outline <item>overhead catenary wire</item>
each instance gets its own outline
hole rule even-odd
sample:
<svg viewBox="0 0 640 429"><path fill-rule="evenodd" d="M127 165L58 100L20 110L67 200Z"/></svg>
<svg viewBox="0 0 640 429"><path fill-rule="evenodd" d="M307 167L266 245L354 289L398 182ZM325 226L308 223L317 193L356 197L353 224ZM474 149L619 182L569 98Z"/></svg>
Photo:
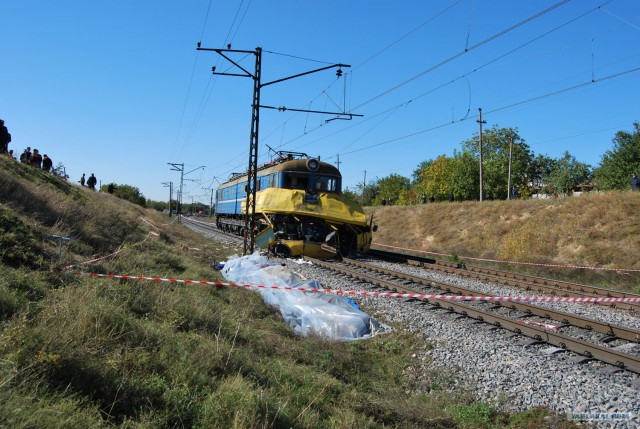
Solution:
<svg viewBox="0 0 640 429"><path fill-rule="evenodd" d="M218 80L210 78L204 91L188 132L182 145L182 149L179 154L180 158L189 144L199 124L205 108ZM237 26L236 27L236 22L244 4L244 0L242 0L236 11L233 21L229 28L225 37L225 44L232 43L237 34L240 27L253 0L250 0ZM208 18L212 0L210 0L205 19L205 21L201 35L201 41L204 34ZM187 94L182 116L184 116L184 112L186 109L188 98ZM179 138L180 130L182 124L182 118L181 120L178 134L176 137L176 143ZM196 64L194 64L194 68L192 72L191 81L192 81L195 70ZM235 31L232 39L230 36L234 28L235 26ZM190 93L191 82L188 89ZM175 152L175 142L174 145L174 150L171 152ZM215 60L217 65L219 60Z"/></svg>
<svg viewBox="0 0 640 429"><path fill-rule="evenodd" d="M344 83L345 87L343 91L344 103L343 111L347 112L346 105L346 86L347 78L352 80L353 72L356 69L362 66L389 49L434 20L462 1L463 0L456 0L444 9L430 17L419 25L374 54L369 57L359 64L353 67L350 72L344 74ZM334 64L331 62L321 61L303 57L263 50L263 52L309 61L325 64ZM321 92L326 95L326 91L334 85L339 79L336 79ZM307 125L305 122L304 133L305 135L307 132ZM315 126L314 130L320 128ZM314 100L318 98L320 96L316 96ZM314 101L312 100L309 105Z"/></svg>
<svg viewBox="0 0 640 429"><path fill-rule="evenodd" d="M472 74L477 72L535 42L579 20L598 10L603 6L613 0L609 0L604 3L593 8L533 38L508 51L457 77L445 83L439 85L391 108L380 113L383 114L391 110L409 103L414 102L434 92L452 84L462 79L465 79ZM323 138L319 139L320 140L325 138L347 130L353 127L361 125L367 121L366 119L351 126L338 131ZM300 135L288 141L288 143L294 142L305 135ZM305 133L306 134L316 130L322 126L322 124ZM470 101L466 118L470 110ZM372 119L378 116L377 115L370 117ZM457 121L452 119L452 123Z"/></svg>
<svg viewBox="0 0 640 429"><path fill-rule="evenodd" d="M430 23L435 19L443 14L462 1L460 0L456 0L448 6L413 29L395 41L373 55L359 65L358 67L363 65L374 58L398 43L419 29ZM334 64L330 62L322 61L294 55L280 53L272 51L263 50L263 52L309 61L327 64ZM327 89L334 85L339 79L335 79L320 95L316 96L316 99L323 94L330 98L333 104L337 105L335 101L326 94ZM309 131L307 129L307 124L305 123L304 131L303 135L319 128L324 124L323 120L321 118L321 123ZM345 99L344 102L345 110L346 108L346 76L350 76L352 73L347 73L345 77L345 87L343 91ZM281 125L265 138L261 138L261 142L265 141L279 128L284 125ZM283 147L282 143L277 147ZM243 155L239 155L234 158L235 159ZM235 170L235 167L229 171ZM312 100L309 105L314 102Z"/></svg>
<svg viewBox="0 0 640 429"><path fill-rule="evenodd" d="M509 109L556 95L595 84L640 71L640 67L609 75L599 79L594 82L590 80L586 82L539 96L524 100L484 112L484 116L500 111ZM374 144L366 146L347 152L340 152L344 156L349 155L378 147L403 140L440 129L466 121L470 117L465 117L455 121L444 123L431 127L390 139ZM332 155L325 159L335 158ZM388 113L391 109L389 109L384 113Z"/></svg>
<svg viewBox="0 0 640 429"><path fill-rule="evenodd" d="M372 97L353 108L356 110L384 96L429 73L478 48L532 21L569 2L571 0L562 0L562 1L544 10L521 21L516 24L493 35L470 47L465 49L442 61L424 70L410 78Z"/></svg>
<svg viewBox="0 0 640 429"><path fill-rule="evenodd" d="M343 107L338 106L334 100L330 99L336 107L341 108L343 112L352 111L352 109L347 110L346 105L347 83L347 79L353 79L353 71L362 66L376 57L386 51L406 38L445 13L463 0L456 0L444 9L432 16L422 23L374 54L369 57L358 65L353 67L350 72L344 74L343 102ZM287 57L324 64L335 64L332 62L323 61L294 55L275 52L267 50L263 50L263 52ZM330 98L326 91L340 80L336 79L322 91L320 95L316 96L308 105L310 106L317 98L323 94ZM308 113L305 123L303 134L307 134ZM266 141L271 134L264 138L261 138L261 142ZM311 130L316 130L321 126L317 126ZM325 124L321 118L321 125ZM286 120L289 121L294 115Z"/></svg>
<svg viewBox="0 0 640 429"><path fill-rule="evenodd" d="M430 17L425 21L405 34L366 59L357 65L352 68L352 72L370 61L389 49L420 29L445 13L463 0L456 0L444 9L434 15Z"/></svg>
<svg viewBox="0 0 640 429"><path fill-rule="evenodd" d="M539 36L520 46L494 59L471 71L462 75L455 79L439 87L445 86L450 84L459 79L465 78L471 73L473 73L482 68L487 66L492 63L497 61L512 53L525 46L532 43L564 26L568 25L572 22L574 22L597 8L595 8L586 13L567 22L549 31L544 34ZM303 135L291 139L283 144L282 142L283 140L282 135L280 139L280 143L279 147L285 146L299 139L303 136L308 134L319 128L323 125L321 124L311 129L305 128ZM523 25L527 20L525 20L515 25L504 31L484 40L484 41L472 46L470 49L474 49L491 40L501 34L512 29L517 28L518 25ZM357 126L367 121L363 120L358 123L348 127L344 128L344 130ZM413 100L425 95L434 90L432 90L419 96L412 99ZM562 2L555 5L554 7L557 7L567 2ZM340 130L330 135L335 135L343 130ZM539 13L544 13L548 12L551 8L550 8L545 11ZM528 18L528 20L532 19L536 16ZM603 3L604 5L610 2L610 1ZM390 110L385 110L386 113ZM601 4L598 8L603 6ZM485 113L491 113L490 111ZM323 137L321 140L327 137ZM365 132L368 133L369 131Z"/></svg>
<svg viewBox="0 0 640 429"><path fill-rule="evenodd" d="M549 93L535 97L483 112L484 116L494 113L537 101L560 94L612 79L625 75L640 71L639 67L606 76L595 81L589 81ZM371 145L367 146L348 152L342 154L343 156L348 155L377 147L402 140L449 126L468 120L470 118L463 118L454 122L448 122L425 129L401 136Z"/></svg>
<svg viewBox="0 0 640 429"><path fill-rule="evenodd" d="M249 0L249 2L236 28L236 30L230 40L229 43L233 43L238 32L242 24L249 9L251 5L253 0Z"/></svg>
<svg viewBox="0 0 640 429"><path fill-rule="evenodd" d="M425 96L437 90L454 83L458 80L465 78L469 75L476 72L529 45L578 20L599 9L614 0L609 0L570 20L565 22L546 32L513 49L456 78L429 91L425 92L409 101L401 103L399 106ZM494 39L511 31L537 18L566 3L571 0L564 0L536 14L531 16L508 28L474 45L470 48L465 48L464 53L483 45ZM420 76L444 64L443 62L401 84L402 86ZM425 24L429 22L447 10L454 6L456 2L432 18L425 22ZM305 128L304 135L320 128L323 124L322 123L309 131ZM353 110L358 109L374 99L372 99L358 106ZM456 54L445 62L448 62L462 54ZM400 39L401 40L416 30L412 30ZM373 98L378 98L391 91L389 91ZM295 140L303 136L298 136L288 142ZM396 43L393 43L386 48L380 51L381 52ZM470 111L470 104L469 106L466 117ZM399 86L392 88L396 90Z"/></svg>
<svg viewBox="0 0 640 429"><path fill-rule="evenodd" d="M173 145L171 153L172 159L175 149L175 147L179 139L185 114L194 77L196 68L199 51L196 51L194 61L185 99L182 110L176 135ZM211 6L213 0L209 0L209 2L202 29L200 37L200 42L203 38Z"/></svg>

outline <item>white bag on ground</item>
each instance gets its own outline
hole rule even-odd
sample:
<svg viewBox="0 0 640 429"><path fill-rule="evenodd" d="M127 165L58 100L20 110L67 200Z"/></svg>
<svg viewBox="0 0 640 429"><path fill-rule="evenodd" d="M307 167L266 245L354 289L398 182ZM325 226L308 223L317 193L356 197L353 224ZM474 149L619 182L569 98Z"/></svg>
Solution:
<svg viewBox="0 0 640 429"><path fill-rule="evenodd" d="M278 308L285 321L299 334L306 335L311 332L338 340L347 340L363 338L370 338L378 324L367 314L359 310L353 301L338 295L323 293L269 289L257 289L267 303ZM314 280L308 281L301 281L287 267L275 264L257 252L251 255L241 257L233 256L226 262L221 272L228 281L243 284L270 286L286 286L294 288L300 287L322 289L321 284Z"/></svg>

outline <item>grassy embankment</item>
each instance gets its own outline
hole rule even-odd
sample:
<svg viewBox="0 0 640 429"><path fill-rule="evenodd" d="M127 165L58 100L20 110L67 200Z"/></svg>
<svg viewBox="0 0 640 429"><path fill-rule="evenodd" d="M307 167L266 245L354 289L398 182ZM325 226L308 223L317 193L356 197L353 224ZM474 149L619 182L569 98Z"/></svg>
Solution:
<svg viewBox="0 0 640 429"><path fill-rule="evenodd" d="M196 279L221 280L209 265L237 251L207 240L165 217L106 194L94 193L3 157L0 162L0 428L122 427L135 428L184 427L220 428L297 427L338 428L397 427L487 428L492 427L572 427L569 423L538 409L511 415L501 414L485 403L475 402L464 392L451 393L446 388L456 374L416 374L414 353L425 346L407 334L395 333L360 342L338 343L295 336L274 310L265 306L257 294L246 290L151 282L99 279L77 275L79 271ZM61 235L75 238L62 244L62 258L58 260L58 242L48 235ZM77 265L72 271L63 268L70 263Z"/></svg>
<svg viewBox="0 0 640 429"><path fill-rule="evenodd" d="M368 215L373 214L379 229L374 235L374 243L421 251L448 254L454 257L434 256L438 259L459 259L471 265L492 267L610 288L640 293L640 272L615 270L622 269L640 270L640 192L613 192L604 194L588 194L575 197L541 200L524 200L451 203L447 202L414 206L371 207L366 209ZM471 258L481 258L505 261L607 268L602 270L536 266L532 265L482 262Z"/></svg>

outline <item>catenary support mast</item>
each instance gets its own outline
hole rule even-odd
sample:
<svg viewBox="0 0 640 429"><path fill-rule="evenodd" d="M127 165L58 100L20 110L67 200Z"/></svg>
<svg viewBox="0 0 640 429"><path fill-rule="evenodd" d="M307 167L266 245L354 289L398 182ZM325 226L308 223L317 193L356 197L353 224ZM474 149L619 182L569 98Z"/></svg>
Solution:
<svg viewBox="0 0 640 429"><path fill-rule="evenodd" d="M247 193L244 229L244 239L243 254L246 255L254 251L255 243L255 206L257 186L259 118L259 108L266 108L276 109L280 111L290 110L300 112L334 114L341 119L350 119L354 116L363 116L344 112L319 112L303 109L289 109L285 107L261 106L260 101L260 91L262 87L285 81L317 72L337 67L338 69L336 73L338 77L342 76L342 67L350 67L350 65L342 64L335 64L264 83L261 82L262 66L262 48L258 47L253 51L231 49L231 45L227 45L227 49L209 48L203 48L198 41L197 50L216 52L236 67L241 72L235 73L222 73L216 72L216 66L212 67L212 73L218 75L245 77L253 78L254 86L252 108L249 159L247 171ZM254 73L250 72L228 56L231 53L254 54L256 59Z"/></svg>

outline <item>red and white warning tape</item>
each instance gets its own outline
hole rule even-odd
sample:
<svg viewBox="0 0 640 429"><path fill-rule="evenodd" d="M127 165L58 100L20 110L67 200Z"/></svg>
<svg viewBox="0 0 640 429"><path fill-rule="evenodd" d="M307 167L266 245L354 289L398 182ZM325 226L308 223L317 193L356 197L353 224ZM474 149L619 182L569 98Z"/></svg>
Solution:
<svg viewBox="0 0 640 429"><path fill-rule="evenodd" d="M381 292L309 288L301 287L257 285L207 281L169 278L89 273L80 273L80 275L92 277L131 280L144 280L174 283L237 287L246 288L323 293L342 295L355 295L381 297L425 299L435 299L457 301L478 301L501 302L560 302L583 303L640 303L640 297L570 297L536 296L465 296L397 293L389 292Z"/></svg>
<svg viewBox="0 0 640 429"><path fill-rule="evenodd" d="M519 320L519 323L536 326L538 326L548 330L552 330L557 331L559 327L558 326L544 323L531 321L523 320Z"/></svg>

